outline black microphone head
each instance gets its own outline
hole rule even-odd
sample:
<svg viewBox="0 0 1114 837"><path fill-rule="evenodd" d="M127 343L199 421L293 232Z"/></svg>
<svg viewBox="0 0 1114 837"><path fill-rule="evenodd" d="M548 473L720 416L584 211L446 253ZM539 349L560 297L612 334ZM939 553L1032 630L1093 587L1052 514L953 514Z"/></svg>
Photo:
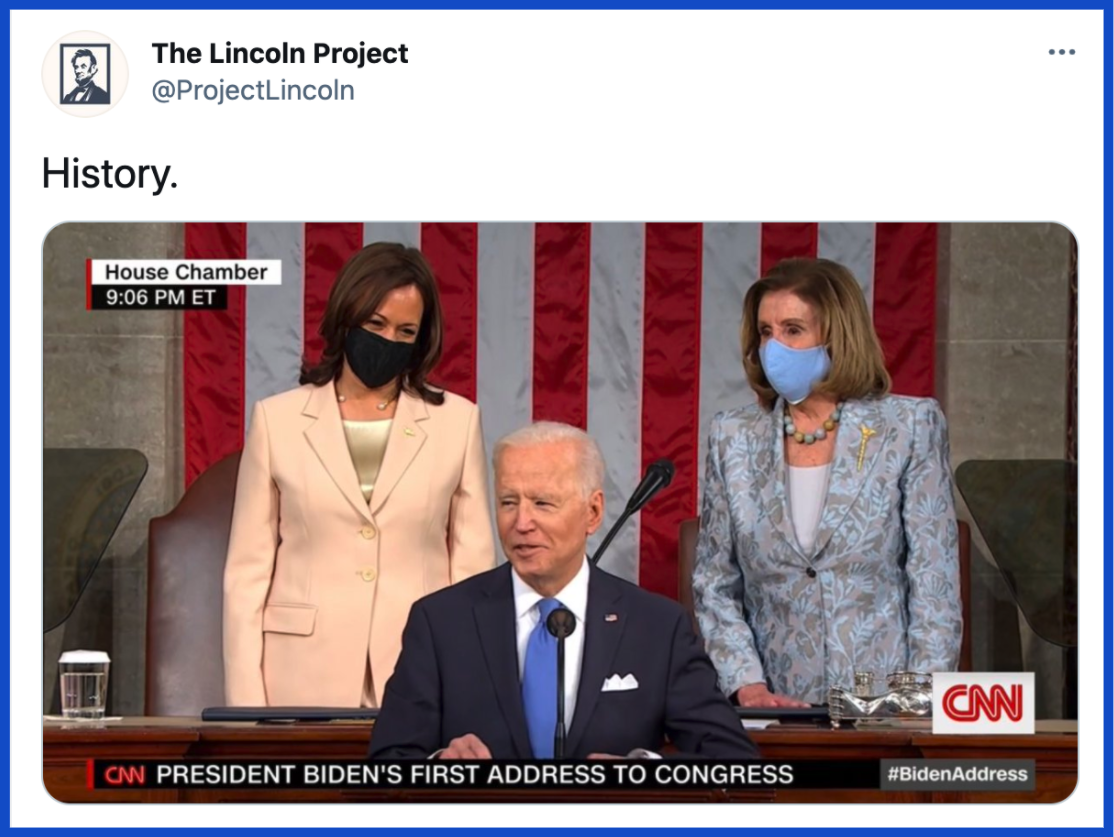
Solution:
<svg viewBox="0 0 1114 837"><path fill-rule="evenodd" d="M573 613L569 610L563 607L558 607L551 612L546 621L546 626L549 633L558 639L564 639L574 633L576 626L576 619Z"/></svg>
<svg viewBox="0 0 1114 837"><path fill-rule="evenodd" d="M666 487L670 484L675 472L675 467L672 461L666 458L662 458L653 463L650 467L654 469L658 469L661 473L664 481L662 487Z"/></svg>
<svg viewBox="0 0 1114 837"><path fill-rule="evenodd" d="M627 514L633 514L639 510L658 492L669 485L673 477L675 469L673 463L668 459L664 458L656 461L647 467L645 475L629 499L625 510Z"/></svg>

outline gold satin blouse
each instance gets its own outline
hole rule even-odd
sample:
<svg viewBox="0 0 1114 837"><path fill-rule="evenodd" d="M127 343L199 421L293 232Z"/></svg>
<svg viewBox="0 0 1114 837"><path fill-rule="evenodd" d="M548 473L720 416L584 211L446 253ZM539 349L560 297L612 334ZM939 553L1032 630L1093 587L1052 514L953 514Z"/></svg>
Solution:
<svg viewBox="0 0 1114 837"><path fill-rule="evenodd" d="M384 420L357 421L343 420L344 430L348 446L359 480L364 499L369 502L383 461L392 420Z"/></svg>

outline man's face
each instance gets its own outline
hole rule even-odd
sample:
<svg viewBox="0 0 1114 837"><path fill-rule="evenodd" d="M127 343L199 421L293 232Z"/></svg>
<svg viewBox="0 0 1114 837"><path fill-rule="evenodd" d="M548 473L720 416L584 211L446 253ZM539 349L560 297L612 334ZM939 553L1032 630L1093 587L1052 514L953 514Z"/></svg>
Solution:
<svg viewBox="0 0 1114 837"><path fill-rule="evenodd" d="M578 569L585 552L587 537L598 529L602 521L604 504L602 491L597 490L588 498L583 497L578 464L579 444L569 441L505 448L501 453L496 469L497 524L504 552L521 578L535 588L567 583Z"/></svg>
<svg viewBox="0 0 1114 837"><path fill-rule="evenodd" d="M75 78L78 84L82 84L87 80L92 78L97 73L97 66L91 62L90 58L86 56L80 56L73 63Z"/></svg>

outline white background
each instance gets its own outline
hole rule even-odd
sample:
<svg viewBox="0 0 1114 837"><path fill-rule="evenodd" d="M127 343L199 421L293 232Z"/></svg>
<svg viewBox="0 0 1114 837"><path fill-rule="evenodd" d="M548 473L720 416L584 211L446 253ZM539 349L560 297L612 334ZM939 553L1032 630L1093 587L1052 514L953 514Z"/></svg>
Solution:
<svg viewBox="0 0 1114 837"><path fill-rule="evenodd" d="M41 572L41 369L35 362L41 342L41 241L51 226L66 221L334 220L1057 221L1069 226L1079 240L1080 557L1080 786L1060 806L930 806L901 810L901 822L965 825L1101 825L1104 724L1102 473L1108 424L1102 407L1103 321L1102 12L134 12L11 12L11 299L12 398L11 492L11 532L11 821L12 825L325 824L320 807L211 807L63 806L46 795L41 779L40 670ZM893 823L893 817L851 806L792 808L678 807L486 808L329 808L328 825L530 823L658 825L759 825ZM131 73L125 98L111 112L93 119L71 118L48 101L39 75L45 52L60 37L82 28L107 34L125 51ZM155 103L150 92L157 79L329 82L336 78L355 87L355 102ZM210 66L208 43L248 46L299 45L312 57L312 45L409 45L409 65ZM84 164L170 165L177 187L154 198L150 191L43 188L42 159L77 155ZM171 41L204 49L204 65L157 65L151 42ZM1077 55L1048 56L1049 47L1077 50Z"/></svg>

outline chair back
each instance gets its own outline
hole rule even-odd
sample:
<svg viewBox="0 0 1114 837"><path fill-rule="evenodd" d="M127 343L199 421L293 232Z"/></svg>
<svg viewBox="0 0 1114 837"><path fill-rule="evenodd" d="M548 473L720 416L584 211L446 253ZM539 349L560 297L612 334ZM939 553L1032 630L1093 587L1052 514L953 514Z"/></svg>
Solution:
<svg viewBox="0 0 1114 837"><path fill-rule="evenodd" d="M240 452L229 455L201 474L170 513L149 522L146 660L146 714L150 716L198 716L205 707L224 705L222 630L223 577L230 532Z"/></svg>

